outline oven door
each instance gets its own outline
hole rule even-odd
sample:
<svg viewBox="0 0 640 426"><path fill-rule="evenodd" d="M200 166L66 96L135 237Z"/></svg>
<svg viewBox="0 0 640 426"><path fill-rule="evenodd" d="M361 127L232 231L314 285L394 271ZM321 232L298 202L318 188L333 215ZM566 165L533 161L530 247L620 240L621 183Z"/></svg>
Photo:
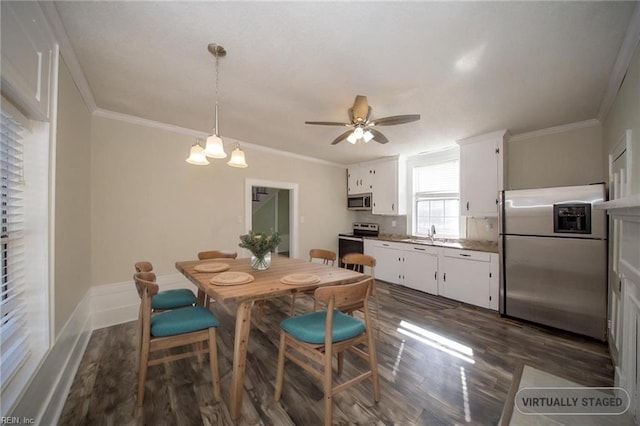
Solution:
<svg viewBox="0 0 640 426"><path fill-rule="evenodd" d="M359 237L345 236L339 236L338 257L339 255L339 266L343 267L342 259L346 254L353 253L364 253L364 245L363 238Z"/></svg>

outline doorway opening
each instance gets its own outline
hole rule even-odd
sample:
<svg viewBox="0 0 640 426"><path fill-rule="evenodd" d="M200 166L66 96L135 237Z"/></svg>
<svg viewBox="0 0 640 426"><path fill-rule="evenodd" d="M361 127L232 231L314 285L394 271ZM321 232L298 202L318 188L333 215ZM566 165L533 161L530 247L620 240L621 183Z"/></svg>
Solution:
<svg viewBox="0 0 640 426"><path fill-rule="evenodd" d="M247 179L245 187L245 219L246 231L251 230L255 232L267 233L278 232L283 240L275 250L280 256L297 257L297 226L295 218L297 217L297 184L270 181Z"/></svg>

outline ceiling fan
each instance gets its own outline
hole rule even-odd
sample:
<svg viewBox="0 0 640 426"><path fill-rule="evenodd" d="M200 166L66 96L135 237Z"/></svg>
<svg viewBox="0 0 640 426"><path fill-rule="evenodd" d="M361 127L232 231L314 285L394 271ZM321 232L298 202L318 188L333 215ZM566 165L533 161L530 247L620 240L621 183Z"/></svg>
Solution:
<svg viewBox="0 0 640 426"><path fill-rule="evenodd" d="M355 99L352 107L348 110L350 122L346 123L318 121L305 121L305 124L339 126L349 127L349 129L336 138L331 144L334 145L346 139L350 143L354 144L360 140L362 140L366 143L373 140L382 144L386 144L389 140L380 132L372 127L377 126L383 126L403 124L419 120L421 115L415 114L393 116L376 119L370 119L372 109L368 104L366 96L357 95Z"/></svg>

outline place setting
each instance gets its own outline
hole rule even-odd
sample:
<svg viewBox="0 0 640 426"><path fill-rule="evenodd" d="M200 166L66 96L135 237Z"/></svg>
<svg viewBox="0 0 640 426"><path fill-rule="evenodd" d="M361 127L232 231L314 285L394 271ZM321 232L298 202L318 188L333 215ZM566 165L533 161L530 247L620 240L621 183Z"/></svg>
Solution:
<svg viewBox="0 0 640 426"><path fill-rule="evenodd" d="M314 274L308 273L293 273L295 274L290 274L283 277L280 280L281 283L292 285L306 285L318 283L320 280L319 276Z"/></svg>
<svg viewBox="0 0 640 426"><path fill-rule="evenodd" d="M200 263L200 264L194 266L194 270L197 272L208 273L213 273L227 271L230 267L229 263L211 261L211 262Z"/></svg>
<svg viewBox="0 0 640 426"><path fill-rule="evenodd" d="M254 281L254 276L248 273L242 272L223 272L216 275L210 279L209 283L214 285L225 286L230 286L246 284Z"/></svg>

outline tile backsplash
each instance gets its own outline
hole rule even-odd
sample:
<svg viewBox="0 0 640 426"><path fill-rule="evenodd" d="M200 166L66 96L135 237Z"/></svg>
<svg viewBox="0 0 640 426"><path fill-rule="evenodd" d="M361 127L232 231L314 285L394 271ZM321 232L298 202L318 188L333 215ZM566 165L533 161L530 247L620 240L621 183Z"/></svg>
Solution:
<svg viewBox="0 0 640 426"><path fill-rule="evenodd" d="M467 239L472 240L491 241L498 242L498 218L478 218L468 217L466 222L467 232Z"/></svg>
<svg viewBox="0 0 640 426"><path fill-rule="evenodd" d="M369 212L363 211L357 211L355 215L354 221L359 222L378 223L380 226L380 234L408 234L407 229L407 216L398 216L374 215ZM470 240L498 242L498 218L478 218L468 217L466 220L466 226L467 234L466 239Z"/></svg>
<svg viewBox="0 0 640 426"><path fill-rule="evenodd" d="M407 215L400 216L374 215L366 211L356 211L354 222L359 222L376 223L380 225L379 230L381 234L407 234Z"/></svg>

